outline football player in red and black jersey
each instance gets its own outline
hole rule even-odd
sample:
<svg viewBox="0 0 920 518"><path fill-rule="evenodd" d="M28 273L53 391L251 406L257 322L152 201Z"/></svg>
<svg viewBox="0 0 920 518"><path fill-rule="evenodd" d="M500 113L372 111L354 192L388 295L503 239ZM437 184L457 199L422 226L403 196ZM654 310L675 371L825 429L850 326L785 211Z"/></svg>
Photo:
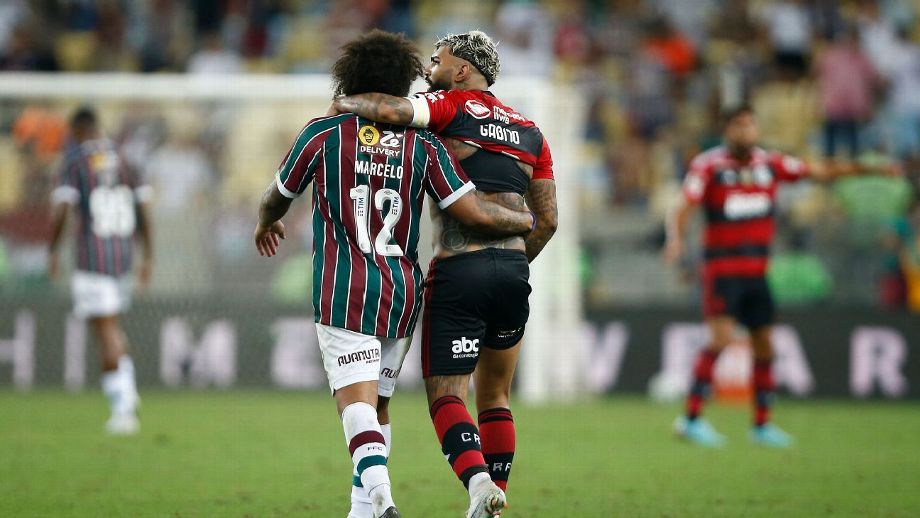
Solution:
<svg viewBox="0 0 920 518"><path fill-rule="evenodd" d="M806 163L796 158L757 147L759 132L755 115L750 107L742 106L725 114L724 143L693 158L684 182L682 202L669 220L665 256L669 263L677 262L685 252L683 237L693 212L700 206L705 212L704 257L702 272L704 316L711 335L709 344L701 351L694 368L694 377L686 403L686 413L675 422L675 431L690 442L706 446L721 446L726 439L699 415L712 380L714 365L720 353L731 342L737 322L748 329L753 349L754 420L750 438L756 443L776 447L786 447L792 444L792 437L770 422L770 409L774 388L772 368L773 352L771 333L775 310L766 279L770 245L775 231L775 201L779 184L809 177L820 180L861 173L861 167L852 163L828 162Z"/></svg>
<svg viewBox="0 0 920 518"><path fill-rule="evenodd" d="M467 517L493 517L506 505L504 495L515 449L515 431L510 405L510 389L529 312L529 263L539 254L556 230L557 213L552 159L546 139L534 123L487 91L498 75L499 61L494 42L480 30L446 37L437 42L425 75L431 91L406 98L377 94L364 94L336 99L334 109L383 122L429 128L444 137L479 192L487 192L487 198L510 208L523 207L524 199L536 217L535 229L526 236L495 240L464 227L446 213L432 208L435 229L435 252L426 283L422 362L431 416L443 451L457 476L469 490L471 502ZM474 381L479 422L478 430L465 405L471 374Z"/></svg>

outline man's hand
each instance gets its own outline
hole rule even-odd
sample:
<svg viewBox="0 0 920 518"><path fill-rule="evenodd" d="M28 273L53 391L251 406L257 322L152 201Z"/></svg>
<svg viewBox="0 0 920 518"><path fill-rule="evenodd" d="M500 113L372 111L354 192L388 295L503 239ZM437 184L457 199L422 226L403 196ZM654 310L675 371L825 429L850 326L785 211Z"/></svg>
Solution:
<svg viewBox="0 0 920 518"><path fill-rule="evenodd" d="M50 280L54 280L58 277L59 273L59 255L57 251L50 251L48 255L47 272L48 277Z"/></svg>
<svg viewBox="0 0 920 518"><path fill-rule="evenodd" d="M256 247L261 256L271 257L275 255L280 244L280 239L285 239L285 226L280 220L274 222L268 227L258 224L254 232L254 239Z"/></svg>
<svg viewBox="0 0 920 518"><path fill-rule="evenodd" d="M149 286L152 275L152 258L146 255L142 260L142 261L138 269L138 285L141 292L145 291Z"/></svg>
<svg viewBox="0 0 920 518"><path fill-rule="evenodd" d="M667 264L672 266L678 264L682 259L685 253L683 239L675 238L671 238L666 241L663 250L664 259Z"/></svg>
<svg viewBox="0 0 920 518"><path fill-rule="evenodd" d="M340 111L340 110L336 108L335 102L333 100L333 102L329 107L324 115L326 117L328 117L340 115L347 112Z"/></svg>

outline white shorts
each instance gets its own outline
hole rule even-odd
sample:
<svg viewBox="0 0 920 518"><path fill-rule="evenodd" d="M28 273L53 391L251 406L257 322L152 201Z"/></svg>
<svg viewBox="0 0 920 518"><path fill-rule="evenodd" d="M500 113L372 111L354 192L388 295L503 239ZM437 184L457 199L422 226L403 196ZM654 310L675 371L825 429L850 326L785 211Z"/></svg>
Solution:
<svg viewBox="0 0 920 518"><path fill-rule="evenodd" d="M130 276L115 277L103 274L78 270L72 274L71 285L74 304L74 313L81 318L101 317L117 315L123 313L130 307L132 287L132 280Z"/></svg>
<svg viewBox="0 0 920 518"><path fill-rule="evenodd" d="M344 329L316 323L319 347L322 353L324 366L332 392L350 385L361 382L378 381L378 395L391 398L394 392L397 378L411 341L411 337L399 338L385 338L367 335Z"/></svg>

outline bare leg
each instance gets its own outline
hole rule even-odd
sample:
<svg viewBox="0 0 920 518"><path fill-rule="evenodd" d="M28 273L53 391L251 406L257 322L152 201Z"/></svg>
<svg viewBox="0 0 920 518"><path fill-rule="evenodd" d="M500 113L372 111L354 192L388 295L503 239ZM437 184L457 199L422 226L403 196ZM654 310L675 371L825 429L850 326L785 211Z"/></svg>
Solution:
<svg viewBox="0 0 920 518"><path fill-rule="evenodd" d="M119 318L116 314L111 316L97 317L90 318L89 321L100 347L100 354L102 361L102 371L107 372L116 370L120 359L127 351L127 340L125 335L120 326Z"/></svg>

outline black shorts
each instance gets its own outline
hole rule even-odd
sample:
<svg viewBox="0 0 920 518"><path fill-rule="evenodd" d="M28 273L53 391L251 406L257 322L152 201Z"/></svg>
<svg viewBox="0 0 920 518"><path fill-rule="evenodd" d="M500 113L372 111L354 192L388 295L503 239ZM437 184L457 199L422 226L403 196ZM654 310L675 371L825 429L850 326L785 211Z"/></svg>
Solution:
<svg viewBox="0 0 920 518"><path fill-rule="evenodd" d="M423 318L422 365L424 376L469 374L476 368L480 347L507 349L518 343L523 336L529 315L529 264L524 252L491 248L432 261L425 284L425 306Z"/></svg>
<svg viewBox="0 0 920 518"><path fill-rule="evenodd" d="M775 317L775 305L765 277L726 277L714 276L704 279L704 313L706 317L725 315L731 316L750 330L773 324Z"/></svg>

